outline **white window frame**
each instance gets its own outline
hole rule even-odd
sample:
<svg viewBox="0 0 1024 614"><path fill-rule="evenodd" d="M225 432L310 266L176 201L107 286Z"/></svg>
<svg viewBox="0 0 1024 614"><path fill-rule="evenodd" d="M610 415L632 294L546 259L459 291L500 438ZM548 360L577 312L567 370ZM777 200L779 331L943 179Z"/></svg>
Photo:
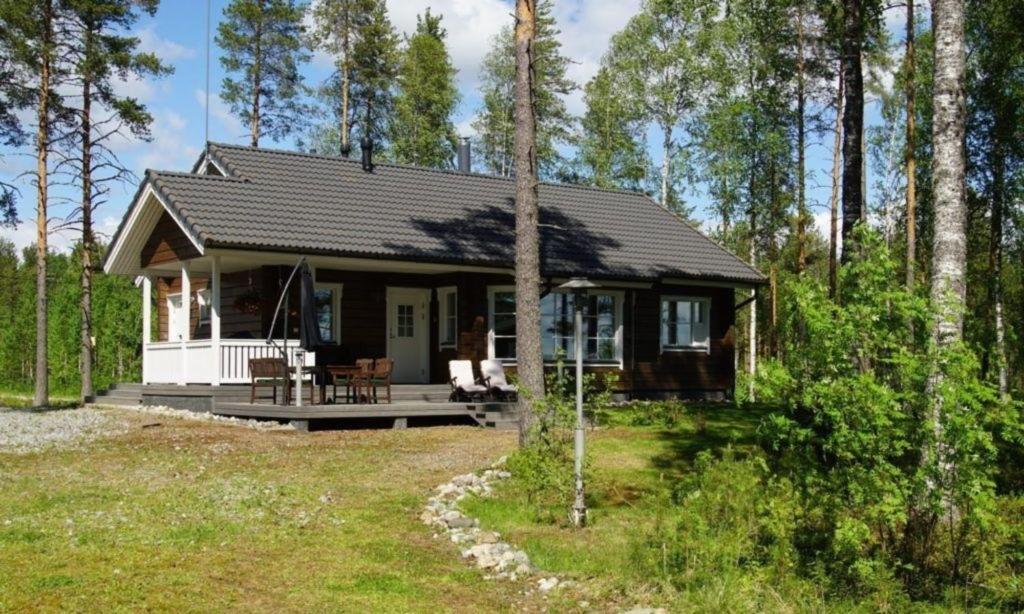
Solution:
<svg viewBox="0 0 1024 614"><path fill-rule="evenodd" d="M661 353L676 352L704 352L710 354L711 322L711 298L706 296L668 295L660 295L658 317L659 327L659 345ZM700 304L705 320L706 337L703 342L693 343L693 324L691 311L691 343L686 345L670 345L666 344L667 334L667 323L664 317L666 302L688 302L692 304Z"/></svg>
<svg viewBox="0 0 1024 614"><path fill-rule="evenodd" d="M196 292L195 291L197 305L198 321L199 328L204 324L209 325L211 320L211 312L210 308L211 304L211 292L209 288L205 288Z"/></svg>
<svg viewBox="0 0 1024 614"><path fill-rule="evenodd" d="M456 286L445 286L436 289L438 304L438 349L457 349L458 341L458 291ZM454 296L454 312L448 314L447 301L447 296ZM452 341L446 341L446 333L449 332L449 324L451 327L451 335Z"/></svg>
<svg viewBox="0 0 1024 614"><path fill-rule="evenodd" d="M314 281L314 293L318 290L329 290L333 291L332 309L333 313L332 329L332 334L333 338L331 343L336 345L341 343L341 310L343 287L343 283L327 282L318 282Z"/></svg>
<svg viewBox="0 0 1024 614"><path fill-rule="evenodd" d="M598 294L612 295L615 303L615 319L616 323L614 335L614 358L610 360L585 360L583 364L591 366L615 366L620 369L624 368L623 338L624 324L623 314L625 299L625 292L621 290L613 290L600 288L593 293ZM494 301L495 294L499 292L515 292L515 287L511 285L498 285L496 286L488 286L488 358L494 360L500 360L503 364L515 366L516 362L515 358L496 358L495 354ZM574 357L566 357L566 363L575 363ZM555 362L545 357L545 364L551 365ZM551 293L568 293L562 291L552 290Z"/></svg>

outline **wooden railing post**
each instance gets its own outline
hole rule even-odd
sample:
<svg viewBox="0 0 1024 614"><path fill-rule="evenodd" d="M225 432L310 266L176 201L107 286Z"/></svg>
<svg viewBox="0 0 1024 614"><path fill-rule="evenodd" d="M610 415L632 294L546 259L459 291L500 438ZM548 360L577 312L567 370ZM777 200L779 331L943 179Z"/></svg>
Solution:
<svg viewBox="0 0 1024 614"><path fill-rule="evenodd" d="M148 368L148 358L149 346L151 342L151 314L152 292L152 277L147 273L142 276L142 375L141 379L143 384L149 383Z"/></svg>
<svg viewBox="0 0 1024 614"><path fill-rule="evenodd" d="M180 358L179 385L185 386L188 380L187 373L188 358L187 355L187 348L190 337L191 321L191 287L189 271L189 264L186 260L181 262L181 302L182 316L179 320L181 330L179 331L180 341Z"/></svg>
<svg viewBox="0 0 1024 614"><path fill-rule="evenodd" d="M214 368L211 378L212 385L216 386L220 385L222 376L221 338L221 265L220 256L213 256L211 268L211 284L212 284L210 301L211 343L211 350L213 354Z"/></svg>

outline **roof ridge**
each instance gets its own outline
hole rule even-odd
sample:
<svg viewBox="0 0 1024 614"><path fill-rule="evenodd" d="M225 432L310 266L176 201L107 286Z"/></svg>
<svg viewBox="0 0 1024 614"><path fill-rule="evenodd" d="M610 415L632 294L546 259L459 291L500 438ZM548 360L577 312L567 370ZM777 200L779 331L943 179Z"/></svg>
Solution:
<svg viewBox="0 0 1024 614"><path fill-rule="evenodd" d="M276 148L257 147L210 141L209 145L233 149L320 159L329 160L354 164L359 164L361 160L333 155ZM508 182L514 182L515 178L486 173L472 172L464 172L452 169L444 169L428 167L417 165L392 162L375 162L374 165L399 169L458 176L466 176ZM582 184L551 181L538 181L539 185L579 189L587 191L595 191L651 198L649 194L640 191L621 188L611 188Z"/></svg>
<svg viewBox="0 0 1024 614"><path fill-rule="evenodd" d="M146 169L145 173L147 177L156 178L164 176L204 180L227 181L242 183L252 183L249 179L240 177L195 173L180 171L167 171L151 169Z"/></svg>

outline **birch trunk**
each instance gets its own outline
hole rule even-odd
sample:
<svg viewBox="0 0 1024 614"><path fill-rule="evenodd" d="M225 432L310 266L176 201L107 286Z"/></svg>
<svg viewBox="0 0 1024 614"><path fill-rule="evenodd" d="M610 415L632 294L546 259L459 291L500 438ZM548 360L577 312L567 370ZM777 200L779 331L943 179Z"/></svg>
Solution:
<svg viewBox="0 0 1024 614"><path fill-rule="evenodd" d="M852 232L857 223L863 218L863 80L861 59L863 42L862 0L844 0L843 62L843 69L845 85L845 111L843 115L843 158L842 211L843 219L842 234L843 248L841 258L846 263L853 257Z"/></svg>
<svg viewBox="0 0 1024 614"><path fill-rule="evenodd" d="M757 369L756 361L757 355L757 312L756 289L751 291L751 300L748 317L748 397L750 401L755 401L755 380ZM750 213L750 231L749 262L752 267L756 268L757 264L756 244L755 240L756 234L756 213L752 205Z"/></svg>
<svg viewBox="0 0 1024 614"><path fill-rule="evenodd" d="M37 117L38 122L36 140L37 166L37 207L36 284L37 288L36 307L36 348L35 381L33 404L37 407L48 406L48 366L47 269L48 247L48 162L51 73L53 56L53 0L43 0L43 27L42 32Z"/></svg>
<svg viewBox="0 0 1024 614"><path fill-rule="evenodd" d="M965 67L963 0L934 0L933 9L934 44L933 145L934 234L931 297L935 311L934 338L939 349L949 347L961 341L966 293L966 217L965 194L965 102L964 89ZM942 400L938 395L945 374L938 367L929 379L929 391L933 396L931 421L936 442L934 448L925 450L925 460L935 460L943 471L951 470L944 458Z"/></svg>
<svg viewBox="0 0 1024 614"><path fill-rule="evenodd" d="M844 107L844 83L843 72L839 69L836 102L836 117L834 131L832 178L832 186L830 202L830 230L829 253L829 294L834 300L837 296L838 242L838 214L841 179L841 154Z"/></svg>
<svg viewBox="0 0 1024 614"><path fill-rule="evenodd" d="M544 393L543 366L540 330L539 212L536 149L536 124L533 85L533 47L536 25L535 0L516 0L515 48L516 66L515 96L516 237L515 245L516 313L516 342L517 372L520 383L519 407L520 413L519 445L526 444L535 417L533 404L542 399Z"/></svg>
<svg viewBox="0 0 1024 614"><path fill-rule="evenodd" d="M669 204L668 196L671 158L672 130L671 126L662 126L663 134L663 140L662 144L663 152L663 158L660 171L661 179L661 205L668 210Z"/></svg>
<svg viewBox="0 0 1024 614"><path fill-rule="evenodd" d="M906 158L905 162L906 168L906 286L909 293L914 291L916 276L916 135L915 86L915 17L914 0L907 0L906 51L905 55L906 95Z"/></svg>
<svg viewBox="0 0 1024 614"><path fill-rule="evenodd" d="M991 352L992 357L985 361L987 372L994 362L1000 394L1005 397L1007 390L1006 357L1004 341L1005 334L1002 313L1002 254L1006 159L1003 139L1007 129L1001 108L995 113L995 123L993 129L995 140L991 159L992 169L992 186L990 220L988 276L988 301L992 316L992 323L995 339L995 346Z"/></svg>

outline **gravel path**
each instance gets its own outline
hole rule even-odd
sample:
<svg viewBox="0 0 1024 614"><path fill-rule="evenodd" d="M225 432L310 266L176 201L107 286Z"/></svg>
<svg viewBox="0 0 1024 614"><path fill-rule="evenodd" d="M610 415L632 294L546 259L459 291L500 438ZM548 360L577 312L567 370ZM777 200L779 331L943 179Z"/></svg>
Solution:
<svg viewBox="0 0 1024 614"><path fill-rule="evenodd" d="M40 411L0 408L0 453L27 453L34 452L53 446L65 447L75 445L101 437L121 433L127 428L127 424L104 411L88 408Z"/></svg>

